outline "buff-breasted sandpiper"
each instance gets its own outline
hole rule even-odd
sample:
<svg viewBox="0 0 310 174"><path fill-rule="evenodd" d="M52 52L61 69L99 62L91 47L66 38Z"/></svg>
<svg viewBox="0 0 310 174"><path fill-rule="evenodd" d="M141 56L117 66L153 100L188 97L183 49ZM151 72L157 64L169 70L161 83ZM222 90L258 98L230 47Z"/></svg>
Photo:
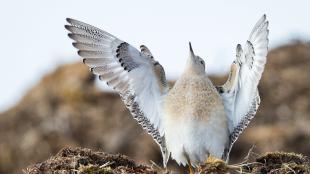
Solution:
<svg viewBox="0 0 310 174"><path fill-rule="evenodd" d="M185 70L173 87L169 87L163 67L156 61L148 48L142 44L140 51L129 44L98 28L73 19L66 19L69 24L64 27L70 31L69 37L74 40L73 46L79 50L78 54L84 58L83 62L88 65L94 74L99 75L99 79L105 81L119 94L134 118L154 139L162 151L164 167L170 156L180 164L191 164L195 166L206 161L209 155L226 160L233 144L255 115L259 105L260 99L257 87L265 66L268 49L268 23L264 14L254 27L243 49L238 43L236 51L236 58L231 67L229 78L223 86L214 86L206 74L204 60L195 54L190 43L190 51Z"/></svg>

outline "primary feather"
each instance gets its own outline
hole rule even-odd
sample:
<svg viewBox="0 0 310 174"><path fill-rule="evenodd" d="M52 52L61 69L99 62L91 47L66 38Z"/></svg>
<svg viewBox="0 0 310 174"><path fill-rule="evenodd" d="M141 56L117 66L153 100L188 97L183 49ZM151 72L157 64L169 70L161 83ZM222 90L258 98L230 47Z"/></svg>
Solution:
<svg viewBox="0 0 310 174"><path fill-rule="evenodd" d="M91 68L91 72L99 76L99 79L106 81L108 85L114 88L120 95L122 99L133 116L138 122L154 139L160 145L164 160L164 166L167 163L169 155L166 147L163 127L162 122L163 113L162 111L163 101L168 91L164 70L160 64L155 62L149 50L145 45L141 47L141 52L139 51L129 44L100 29L85 23L72 19L66 19L69 24L64 27L71 32L67 35L75 41L72 45L79 50L78 53L83 58L83 62ZM160 66L160 73L156 73L158 70L158 66Z"/></svg>
<svg viewBox="0 0 310 174"><path fill-rule="evenodd" d="M220 92L225 108L228 115L230 132L230 142L224 154L225 157L227 157L230 151L233 144L239 136L248 125L251 120L255 115L257 110L260 103L260 98L259 93L257 87L260 79L264 70L268 48L268 36L269 32L268 27L269 23L266 20L266 15L263 15L260 19L255 25L245 45L243 51L241 45L237 44L236 55L236 59L233 64L234 70L232 68L230 76L234 75L234 78L229 78L225 85L222 88ZM228 88L227 84L231 84Z"/></svg>

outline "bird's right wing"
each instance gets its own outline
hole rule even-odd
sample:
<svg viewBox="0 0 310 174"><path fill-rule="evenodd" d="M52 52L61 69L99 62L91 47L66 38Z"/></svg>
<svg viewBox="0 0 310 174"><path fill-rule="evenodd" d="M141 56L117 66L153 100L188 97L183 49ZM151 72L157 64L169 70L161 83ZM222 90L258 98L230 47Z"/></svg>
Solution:
<svg viewBox="0 0 310 174"><path fill-rule="evenodd" d="M129 44L100 29L82 22L72 19L67 19L67 22L71 25L66 25L65 28L70 31L69 37L74 40L73 46L79 49L78 54L85 59L82 61L91 68L91 72L99 76L100 80L106 81L108 85L114 88L120 95L132 115L138 122L154 139L160 146L163 156L164 166L167 163L169 156L165 143L164 130L162 121L163 115L163 101L168 91L168 87L163 67L156 61L154 59L149 49L145 46L141 46L141 52L139 51Z"/></svg>
<svg viewBox="0 0 310 174"><path fill-rule="evenodd" d="M265 66L268 49L268 36L269 32L268 27L269 23L266 20L265 14L256 24L253 29L245 45L244 52L242 49L240 44L237 45L236 55L236 59L233 63L231 68L231 72L227 81L223 86L217 88L222 98L226 112L228 116L229 121L230 139L230 143L227 149L226 155L228 155L231 148L233 144L239 136L247 126L251 120L255 115L257 110L260 103L260 99L259 94L257 87L262 75Z"/></svg>

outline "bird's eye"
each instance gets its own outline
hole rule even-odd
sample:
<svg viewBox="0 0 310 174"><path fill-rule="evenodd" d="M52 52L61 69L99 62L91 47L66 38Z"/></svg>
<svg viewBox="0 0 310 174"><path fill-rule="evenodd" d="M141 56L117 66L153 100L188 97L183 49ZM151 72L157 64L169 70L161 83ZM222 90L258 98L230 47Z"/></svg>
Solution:
<svg viewBox="0 0 310 174"><path fill-rule="evenodd" d="M204 65L204 62L202 61L199 62L203 65Z"/></svg>

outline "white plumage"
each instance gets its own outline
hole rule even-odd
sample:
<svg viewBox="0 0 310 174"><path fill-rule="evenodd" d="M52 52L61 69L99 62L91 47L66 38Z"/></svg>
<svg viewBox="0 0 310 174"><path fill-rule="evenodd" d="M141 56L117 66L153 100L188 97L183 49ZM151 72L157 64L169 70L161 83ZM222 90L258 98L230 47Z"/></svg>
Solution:
<svg viewBox="0 0 310 174"><path fill-rule="evenodd" d="M214 86L205 73L205 65L204 60L194 54L190 45L190 53L186 68L181 76L173 87L169 88L163 67L156 61L148 48L142 44L139 51L131 45L100 29L82 22L72 19L67 19L69 25L64 26L70 31L69 35L74 41L73 46L79 49L78 54L84 58L83 62L90 67L93 73L99 75L100 80L105 81L118 92L135 119L154 139L158 144L162 152L164 165L166 165L170 156L179 163L185 165L191 161L195 166L205 161L209 155L227 160L232 145L254 116L258 107L260 100L257 86L265 66L268 47L268 23L265 15L256 23L242 51L241 45L237 45L236 58L232 65L230 75L226 83L222 86Z"/></svg>
<svg viewBox="0 0 310 174"><path fill-rule="evenodd" d="M211 154L218 158L222 158L223 153L229 141L229 133L227 123L227 119L222 102L221 102L220 97L212 83L204 73L198 73L200 74L185 72L170 91L166 99L164 123L165 125L165 134L167 145L167 147L171 153L171 157L179 163L184 165L190 161L195 165L205 162L209 154Z"/></svg>

